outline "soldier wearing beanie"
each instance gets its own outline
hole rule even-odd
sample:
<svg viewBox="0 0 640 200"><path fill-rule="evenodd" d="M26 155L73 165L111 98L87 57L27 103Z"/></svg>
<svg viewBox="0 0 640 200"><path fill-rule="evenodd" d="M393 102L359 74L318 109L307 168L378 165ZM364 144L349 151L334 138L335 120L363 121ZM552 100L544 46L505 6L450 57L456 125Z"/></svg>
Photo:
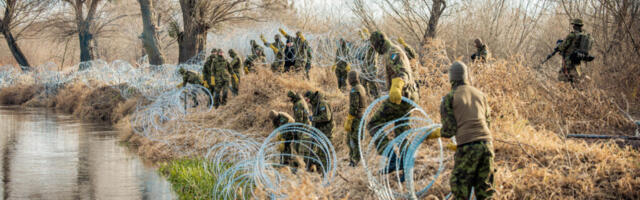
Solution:
<svg viewBox="0 0 640 200"><path fill-rule="evenodd" d="M463 63L458 61L452 64L449 71L449 78L453 89L443 99L440 109L442 124L442 128L434 131L427 138L432 139L442 137L450 138L455 136L457 141L457 146L452 146L449 148L456 151L454 158L455 163L450 182L451 190L456 199L469 199L471 194L472 188L477 199L490 199L494 191L492 187L494 170L493 163L494 153L490 128L490 108L485 94L476 88L470 85L468 67Z"/></svg>

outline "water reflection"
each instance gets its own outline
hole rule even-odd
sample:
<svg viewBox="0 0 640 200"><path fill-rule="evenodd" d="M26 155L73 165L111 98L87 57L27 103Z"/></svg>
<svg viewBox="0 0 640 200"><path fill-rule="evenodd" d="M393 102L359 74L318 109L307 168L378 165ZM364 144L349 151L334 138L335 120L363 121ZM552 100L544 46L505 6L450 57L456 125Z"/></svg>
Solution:
<svg viewBox="0 0 640 200"><path fill-rule="evenodd" d="M105 125L80 122L69 116L57 114L51 110L14 107L0 107L0 165L1 169L0 174L0 196L4 199L168 199L174 199L169 183L157 174L155 170L127 151L125 147L118 145L116 134L110 127Z"/></svg>

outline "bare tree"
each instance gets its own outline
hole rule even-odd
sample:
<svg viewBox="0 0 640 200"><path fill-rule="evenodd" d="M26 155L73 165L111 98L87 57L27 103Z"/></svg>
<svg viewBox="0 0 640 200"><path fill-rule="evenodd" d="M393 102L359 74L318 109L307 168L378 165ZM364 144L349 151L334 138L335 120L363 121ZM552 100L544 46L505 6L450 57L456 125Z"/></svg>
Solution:
<svg viewBox="0 0 640 200"><path fill-rule="evenodd" d="M62 38L67 38L77 34L80 50L80 62L85 62L93 60L97 57L95 50L98 46L96 38L99 34L103 34L110 31L110 28L114 22L127 16L125 15L112 16L114 12L110 12L106 7L111 0L61 0L67 5L71 6L71 13L64 9L62 9L58 16L55 16L51 21L50 25L58 30L55 34ZM86 63L80 64L80 70L90 66Z"/></svg>
<svg viewBox="0 0 640 200"><path fill-rule="evenodd" d="M177 39L179 46L179 62L183 63L195 56L206 48L206 38L207 32L211 29L219 26L226 22L230 22L248 20L257 20L259 19L251 14L260 9L267 8L271 5L271 1L247 0L179 0L182 13L182 30L177 21L173 22L169 31L170 35Z"/></svg>
<svg viewBox="0 0 640 200"><path fill-rule="evenodd" d="M164 57L160 49L157 28L155 13L153 11L153 1L149 0L138 0L140 6L141 14L143 25L143 32L140 36L145 50L149 58L149 63L153 65L160 65L164 64Z"/></svg>
<svg viewBox="0 0 640 200"><path fill-rule="evenodd" d="M364 27L371 30L376 30L379 28L378 27L374 19L373 14L370 8L367 7L368 3L364 0L353 0L353 4L352 2L351 7L352 12L356 15Z"/></svg>
<svg viewBox="0 0 640 200"><path fill-rule="evenodd" d="M30 65L27 59L17 43L18 40L23 33L37 23L45 13L47 9L52 3L48 0L0 0L0 7L4 7L4 11L0 23L0 31L4 37L10 50L16 61L22 68L24 70L28 69ZM15 35L14 34L13 30L17 31Z"/></svg>
<svg viewBox="0 0 640 200"><path fill-rule="evenodd" d="M432 38L436 37L437 29L440 18L444 13L444 12L447 7L446 0L430 0L432 1L424 0L417 1L407 0L383 0L380 4L380 8L405 30L409 31L413 38L423 44L427 43Z"/></svg>

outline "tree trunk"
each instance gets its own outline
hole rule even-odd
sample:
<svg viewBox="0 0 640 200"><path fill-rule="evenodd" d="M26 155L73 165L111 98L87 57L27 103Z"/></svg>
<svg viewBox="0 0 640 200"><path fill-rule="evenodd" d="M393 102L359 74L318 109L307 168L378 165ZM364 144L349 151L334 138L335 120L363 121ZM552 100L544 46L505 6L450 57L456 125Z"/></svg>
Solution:
<svg viewBox="0 0 640 200"><path fill-rule="evenodd" d="M150 10L153 8L151 0L138 0L140 7L143 24L143 32L140 38L142 40L143 46L149 59L149 63L152 65L160 65L164 64L164 57L159 47L157 31L157 26L154 21L155 17L153 12Z"/></svg>
<svg viewBox="0 0 640 200"><path fill-rule="evenodd" d="M2 33L6 41L8 45L8 46L17 62L20 66L23 71L28 70L30 66L26 58L21 50L18 45L10 30L4 29L3 28Z"/></svg>
<svg viewBox="0 0 640 200"><path fill-rule="evenodd" d="M87 28L80 28L79 32L78 32L80 48L80 70L83 70L91 66L90 65L89 63L86 62L93 60L94 58L93 54L93 50L91 46L93 38L93 36L88 30L88 26L87 24Z"/></svg>
<svg viewBox="0 0 640 200"><path fill-rule="evenodd" d="M431 15L428 21L427 28L423 37L422 45L423 43L423 45L427 43L431 39L435 38L439 21L439 19L443 13L446 7L446 3L445 0L433 0L433 4L431 10Z"/></svg>
<svg viewBox="0 0 640 200"><path fill-rule="evenodd" d="M206 34L207 28L202 25L207 23L198 20L196 12L197 6L195 1L182 0L180 2L182 13L183 18L184 30L178 37L179 49L179 63L184 63L188 61L196 56L202 51L206 48ZM199 61L199 58L194 58L198 60L191 60L191 62L195 62Z"/></svg>

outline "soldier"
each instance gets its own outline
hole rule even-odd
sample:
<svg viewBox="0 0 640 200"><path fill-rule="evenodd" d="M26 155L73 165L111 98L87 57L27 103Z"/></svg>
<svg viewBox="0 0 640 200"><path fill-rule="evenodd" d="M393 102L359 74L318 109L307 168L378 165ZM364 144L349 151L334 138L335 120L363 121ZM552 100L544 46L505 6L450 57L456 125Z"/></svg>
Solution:
<svg viewBox="0 0 640 200"><path fill-rule="evenodd" d="M376 98L379 96L378 88L375 80L377 77L377 69L376 65L378 56L375 50L369 40L369 31L365 28L361 31L360 31L362 39L369 45L367 49L360 54L359 57L363 64L362 73L366 75L361 77L361 83L367 91L369 96Z"/></svg>
<svg viewBox="0 0 640 200"><path fill-rule="evenodd" d="M241 72L240 72L243 67L242 59L233 49L229 49L228 52L231 59L232 59L230 63L230 71L232 75L233 80L232 83L232 93L236 96L238 95L239 89L239 84Z"/></svg>
<svg viewBox="0 0 640 200"><path fill-rule="evenodd" d="M325 134L325 135L331 142L334 125L334 121L332 117L332 110L330 106L326 100L324 94L318 91L314 92L310 91L305 92L305 97L312 107L313 111L313 115L311 119L313 126ZM320 163L325 170L328 164L326 161L326 154L320 150L316 147L313 151L318 155L318 159L322 162L313 164L316 165L316 169L320 170Z"/></svg>
<svg viewBox="0 0 640 200"><path fill-rule="evenodd" d="M409 111L413 108L412 104L402 101L402 96L417 103L419 98L416 86L412 74L413 74L407 57L402 48L391 43L384 33L377 31L371 34L370 39L374 49L383 57L387 80L388 85L389 97L375 113L367 125L367 129L372 136L377 132L377 130L385 124L395 119L410 115ZM398 170L402 170L404 166L400 165L400 169L396 169L397 154L393 153L389 157L390 161L383 171L383 173L389 173ZM389 141L388 137L383 137L375 141L379 148L377 149L379 154L383 153L384 148L388 145ZM410 128L406 126L396 127L395 132L396 137Z"/></svg>
<svg viewBox="0 0 640 200"><path fill-rule="evenodd" d="M229 69L230 69L228 61L224 57L224 52L220 50L217 50L217 56L214 60L211 68L213 75L211 78L214 88L214 105L216 109L221 105L225 105L227 101L228 91L230 82L232 77Z"/></svg>
<svg viewBox="0 0 640 200"><path fill-rule="evenodd" d="M213 74L213 64L217 57L217 51L219 51L215 48L212 48L211 52L202 68L202 73L205 85L207 85L206 88L208 88L211 95L215 96L215 93L213 85L215 84L212 80L214 79ZM212 103L210 99L209 105L213 104Z"/></svg>
<svg viewBox="0 0 640 200"><path fill-rule="evenodd" d="M580 62L585 61L590 62L595 58L589 54L593 41L589 33L584 32L582 28L583 26L583 21L580 19L574 19L570 22L573 26L573 31L564 39L562 44L558 47L560 52L563 57L563 65L559 73L559 80L565 82L576 83L581 75L581 71Z"/></svg>
<svg viewBox="0 0 640 200"><path fill-rule="evenodd" d="M176 87L180 88L188 84L201 85L208 89L210 87L209 86L206 81L202 80L202 79L196 72L185 70L184 68L180 68L178 71L181 76L182 76L183 82ZM191 91L191 95L194 106L192 107L197 107L199 103L197 99L197 94L195 91Z"/></svg>
<svg viewBox="0 0 640 200"><path fill-rule="evenodd" d="M280 35L276 34L274 37L275 42L273 43L268 43L262 34L260 37L262 41L263 41L264 45L272 49L274 53L275 59L271 66L272 71L275 72L282 72L284 69L285 45L280 39Z"/></svg>
<svg viewBox="0 0 640 200"><path fill-rule="evenodd" d="M245 61L245 65L247 68L246 72L247 71L251 71L251 72L255 71L254 67L258 64L261 64L265 62L265 57L263 48L257 44L255 40L250 40L251 50L251 55L247 57Z"/></svg>
<svg viewBox="0 0 640 200"><path fill-rule="evenodd" d="M289 165L293 167L296 167L295 163L293 159L293 147L292 142L296 140L295 135L291 133L283 133L278 135L278 139L281 143L278 148L281 153L281 158L280 163L283 165ZM278 112L274 110L270 110L269 117L272 121L274 129L289 123L293 123L296 121L289 114L282 112Z"/></svg>
<svg viewBox="0 0 640 200"><path fill-rule="evenodd" d="M310 125L312 125L309 118L310 112L307 104L300 94L297 94L290 90L287 94L293 104L293 110L295 122ZM298 154L302 156L311 156L311 149L310 149L304 145L295 145L295 148ZM311 142L311 138L306 135L300 135L295 137L301 142L305 142L306 141ZM308 157L304 158L304 162L309 170L311 166L311 161Z"/></svg>
<svg viewBox="0 0 640 200"><path fill-rule="evenodd" d="M334 68L338 84L339 89L343 90L346 86L347 73L351 70L350 64L348 63L347 59L349 55L349 50L347 47L346 41L345 40L341 38L340 41L340 47L337 49Z"/></svg>
<svg viewBox="0 0 640 200"><path fill-rule="evenodd" d="M363 86L360 84L358 74L356 71L349 71L348 76L349 84L351 85L351 89L349 97L349 106L348 115L346 120L344 124L344 128L347 133L347 144L349 148L349 154L350 166L354 167L357 166L360 160L360 156L358 138L358 131L360 127L360 121L366 108L367 103L367 99L366 92Z"/></svg>
<svg viewBox="0 0 640 200"><path fill-rule="evenodd" d="M472 188L477 199L490 199L495 190L492 189L494 168L493 164L494 152L490 127L490 108L485 94L469 84L469 74L467 66L461 62L454 62L449 70L449 77L451 84L452 90L443 98L440 110L442 122L442 128L434 130L426 139L434 139L442 136L448 138L455 136L457 141L457 146L451 144L447 145L449 149L456 150L454 158L454 166L450 182L451 190L456 199L470 199L470 195Z"/></svg>
<svg viewBox="0 0 640 200"><path fill-rule="evenodd" d="M478 38L474 40L476 51L475 53L471 55L471 58L472 62L476 62L485 63L488 58L488 53L489 55L488 48L485 44L484 44L480 38Z"/></svg>

